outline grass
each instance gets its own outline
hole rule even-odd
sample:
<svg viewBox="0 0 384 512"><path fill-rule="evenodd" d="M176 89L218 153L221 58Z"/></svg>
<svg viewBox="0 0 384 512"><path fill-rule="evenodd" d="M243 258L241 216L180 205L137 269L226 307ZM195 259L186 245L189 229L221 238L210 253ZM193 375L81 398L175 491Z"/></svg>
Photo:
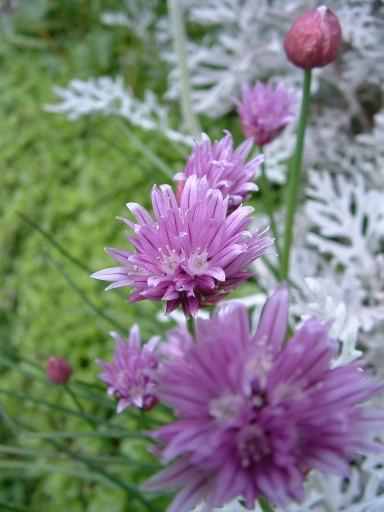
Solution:
<svg viewBox="0 0 384 512"><path fill-rule="evenodd" d="M141 430L142 418L138 413L116 418L101 386L90 387L80 382L97 383L95 358L110 356L113 347L107 332L119 326L125 331L138 320L145 338L154 334L154 318L157 308L148 303L128 307L123 295L103 293L103 284L90 280L89 273L109 264L103 246L124 243L124 229L114 218L124 212L124 205L129 199L147 204L151 185L156 181L165 182L163 174L130 136L132 128L120 120L100 119L71 123L61 117L44 112L42 106L53 100L52 87L56 84L64 84L74 77L84 77L121 72L128 76L130 69L121 66L128 52L134 52L136 64L147 58L134 38L123 31L112 31L99 23L101 8L118 6L119 2L78 1L54 2L34 0L34 8L27 1L0 44L0 209L0 273L2 281L0 300L0 444L9 449L0 451L0 509L36 511L121 511L138 512L164 509L164 499L156 500L147 505L137 486L152 470L155 462L147 452L148 441L128 434ZM75 370L74 387L86 412L84 417L64 389L47 385L42 369L51 354L68 357ZM136 130L133 135L162 159L162 164L172 171L181 164L164 145L164 140ZM137 70L127 81L136 89L160 80L153 71L146 77ZM48 432L70 433L62 438L38 436ZM105 457L113 458L107 465Z"/></svg>

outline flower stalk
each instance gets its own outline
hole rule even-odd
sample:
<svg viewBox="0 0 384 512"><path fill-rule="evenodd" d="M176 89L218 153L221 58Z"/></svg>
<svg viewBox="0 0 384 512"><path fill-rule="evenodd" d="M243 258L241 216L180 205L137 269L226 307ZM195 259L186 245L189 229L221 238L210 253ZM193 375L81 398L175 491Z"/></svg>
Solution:
<svg viewBox="0 0 384 512"><path fill-rule="evenodd" d="M187 57L186 38L185 28L183 16L183 9L180 0L168 0L168 4L169 16L173 39L174 50L176 55L180 77L180 101L183 118L187 129L195 136L200 135L201 131L198 121L193 111L191 96L190 77L187 63L188 61Z"/></svg>
<svg viewBox="0 0 384 512"><path fill-rule="evenodd" d="M262 496L259 500L259 504L263 512L274 512L274 510L267 500L263 497Z"/></svg>
<svg viewBox="0 0 384 512"><path fill-rule="evenodd" d="M186 326L188 331L193 337L195 334L194 317L190 315L191 316L186 316Z"/></svg>
<svg viewBox="0 0 384 512"><path fill-rule="evenodd" d="M260 184L262 189L262 195L266 211L269 218L271 229L274 239L274 243L277 251L279 262L281 261L281 255L277 227L274 215L272 188L268 179L266 172L266 166L265 153L264 155L264 159L261 164ZM260 153L264 154L263 153L264 148L260 145Z"/></svg>
<svg viewBox="0 0 384 512"><path fill-rule="evenodd" d="M289 273L290 253L293 240L295 213L296 215L302 172L301 172L306 129L309 115L310 104L311 70L309 69L304 71L303 91L300 115L295 150L292 161L289 166L289 171L286 201L286 211L284 235L281 265L281 270L282 280L288 279Z"/></svg>

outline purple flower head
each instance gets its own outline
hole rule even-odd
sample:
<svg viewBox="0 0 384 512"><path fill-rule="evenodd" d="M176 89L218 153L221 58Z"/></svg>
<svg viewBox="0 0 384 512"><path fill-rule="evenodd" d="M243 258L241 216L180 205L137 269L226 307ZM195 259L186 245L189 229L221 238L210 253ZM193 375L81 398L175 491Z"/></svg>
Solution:
<svg viewBox="0 0 384 512"><path fill-rule="evenodd" d="M257 190L257 186L254 182L256 172L263 160L263 156L259 155L248 162L245 161L251 150L253 145L252 139L246 140L235 150L233 146L233 140L231 134L227 132L223 138L216 142L212 142L207 135L204 134L200 143L196 144L183 172L175 176L179 180L181 187L183 183L189 176L206 177L208 183L211 188L219 189L222 193L224 197L229 197L229 207L237 206L248 196L250 192Z"/></svg>
<svg viewBox="0 0 384 512"><path fill-rule="evenodd" d="M134 233L128 239L134 247L133 252L111 248L106 251L121 265L94 273L94 278L113 282L107 289L119 287L131 287L134 291L130 298L131 302L148 299L165 301L167 313L181 305L187 315L195 314L200 306L216 302L233 288L249 277L248 267L251 262L262 255L272 242L265 232L252 232L248 230L251 220L252 207L240 206L228 215L228 198L224 198L219 190L210 189L206 178L200 179L192 175L186 182L178 202L170 186L166 185L153 187L152 198L154 217L138 204L132 203L126 205L136 218L136 223L124 220Z"/></svg>
<svg viewBox="0 0 384 512"><path fill-rule="evenodd" d="M237 102L239 114L243 131L246 136L252 138L259 147L267 144L274 140L281 132L295 117L295 110L296 100L295 96L286 89L282 83L275 86L259 82L252 88L247 84L242 87L242 100Z"/></svg>
<svg viewBox="0 0 384 512"><path fill-rule="evenodd" d="M65 384L69 381L72 374L73 370L71 366L67 360L61 357L52 357L48 358L46 370L47 376L50 381L55 384L61 385Z"/></svg>
<svg viewBox="0 0 384 512"><path fill-rule="evenodd" d="M125 339L116 333L112 333L116 343L115 353L112 362L98 361L102 371L99 377L108 387L108 394L118 399L117 413L120 413L128 407L133 406L146 410L150 409L157 403L155 378L158 365L158 358L155 350L158 342L158 338L153 338L143 346L141 346L139 329L136 325L132 327L128 340Z"/></svg>
<svg viewBox="0 0 384 512"><path fill-rule="evenodd" d="M326 325L314 319L306 321L285 345L288 314L288 296L286 288L279 288L265 304L255 335L250 334L247 314L244 306L231 304L210 319L197 322L196 342L185 358L169 361L159 372L158 397L175 410L177 420L154 433L160 444L164 462L174 461L145 485L146 490L158 491L171 489L179 491L167 512L187 512L204 500L208 511L221 506L237 497L243 498L249 508L254 507L256 499L263 495L274 505L285 507L290 500L301 500L304 494L303 483L308 472L312 469L346 475L352 455L378 449L372 438L383 428L384 414L363 404L383 387L374 382L356 363L334 368L331 363L335 350Z"/></svg>
<svg viewBox="0 0 384 512"><path fill-rule="evenodd" d="M188 331L185 327L178 327L168 332L166 337L166 341L159 346L159 354L162 360L168 361L174 359L181 358L185 357L188 352L193 346L194 342L192 337Z"/></svg>

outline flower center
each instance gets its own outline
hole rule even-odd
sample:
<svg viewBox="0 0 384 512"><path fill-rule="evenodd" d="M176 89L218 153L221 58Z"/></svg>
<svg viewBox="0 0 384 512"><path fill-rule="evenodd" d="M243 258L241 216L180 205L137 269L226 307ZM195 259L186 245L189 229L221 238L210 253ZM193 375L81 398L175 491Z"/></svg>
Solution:
<svg viewBox="0 0 384 512"><path fill-rule="evenodd" d="M173 275L178 268L183 258L179 255L175 249L167 249L166 251L160 248L159 249L160 254L159 258L161 262L160 264L162 271L169 275Z"/></svg>
<svg viewBox="0 0 384 512"><path fill-rule="evenodd" d="M244 468L248 468L254 464L257 463L263 458L271 453L270 445L266 433L257 425L249 425L242 430L238 435L237 440L237 446L240 457L241 466Z"/></svg>
<svg viewBox="0 0 384 512"><path fill-rule="evenodd" d="M187 263L187 268L188 272L192 275L200 275L204 274L207 270L209 265L208 260L208 254L206 250L202 251L198 249L198 250L189 257Z"/></svg>
<svg viewBox="0 0 384 512"><path fill-rule="evenodd" d="M237 395L231 394L227 394L217 398L210 401L209 407L209 411L210 415L216 419L220 423L226 424L230 423L238 417L243 401L241 397Z"/></svg>
<svg viewBox="0 0 384 512"><path fill-rule="evenodd" d="M222 179L223 175L225 175L228 171L234 167L234 163L223 159L221 160L210 160L210 164L216 173L216 187L225 192L229 190L231 183L228 179Z"/></svg>
<svg viewBox="0 0 384 512"><path fill-rule="evenodd" d="M257 394L265 390L269 372L273 364L273 354L266 352L263 354L259 354L256 356L250 358L245 367L244 379L244 390L248 396Z"/></svg>

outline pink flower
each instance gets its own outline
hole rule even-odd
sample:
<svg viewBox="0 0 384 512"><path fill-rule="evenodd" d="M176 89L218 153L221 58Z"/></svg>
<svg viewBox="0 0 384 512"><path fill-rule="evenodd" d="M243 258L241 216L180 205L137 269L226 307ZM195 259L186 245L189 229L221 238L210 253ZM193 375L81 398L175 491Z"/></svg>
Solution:
<svg viewBox="0 0 384 512"><path fill-rule="evenodd" d="M251 137L258 146L262 146L272 142L295 117L295 110L296 100L295 96L286 89L282 83L274 87L271 85L259 82L252 88L247 84L242 87L242 100L237 102L239 114L243 131L246 137Z"/></svg>
<svg viewBox="0 0 384 512"><path fill-rule="evenodd" d="M116 342L115 353L112 362L98 361L102 371L100 378L108 387L108 394L118 399L117 413L120 413L128 407L132 406L146 410L150 409L157 403L155 378L158 365L158 359L155 349L158 342L158 338L153 338L142 347L140 341L140 334L138 326L135 326L131 329L128 341L116 333L111 333Z"/></svg>
<svg viewBox="0 0 384 512"><path fill-rule="evenodd" d="M47 366L46 370L47 376L50 381L55 384L61 385L66 384L69 380L73 371L71 366L67 360L61 357L50 357L47 362Z"/></svg>
<svg viewBox="0 0 384 512"><path fill-rule="evenodd" d="M305 12L302 16L297 19L285 37L284 46L288 59L297 66L304 69L311 69L317 67L323 67L336 60L337 54L342 42L342 30L338 18L330 9L325 6L321 6L316 9Z"/></svg>
<svg viewBox="0 0 384 512"><path fill-rule="evenodd" d="M131 251L111 248L106 251L121 265L94 273L94 278L113 282L108 288L129 287L134 289L130 301L139 301L147 299L165 302L167 313L181 306L187 315L195 314L199 307L216 302L233 288L250 276L248 269L250 263L262 255L272 242L263 232L252 232L248 229L251 222L252 207L240 206L228 215L228 197L224 199L221 192L210 188L206 178L199 179L192 175L186 182L178 202L170 186L153 187L152 198L154 217L138 204L131 203L127 205L136 218L136 224L126 219L124 221L134 232L128 239L135 249Z"/></svg>
<svg viewBox="0 0 384 512"><path fill-rule="evenodd" d="M189 176L206 177L209 187L219 189L222 193L224 198L228 196L230 207L238 206L243 200L247 198L250 192L257 190L257 186L254 182L255 176L258 169L263 160L263 156L259 155L247 162L246 160L252 148L253 143L251 139L244 142L235 150L233 146L233 140L231 134L227 132L223 138L216 142L212 142L207 135L203 134L202 141L196 145L190 157L184 170L175 177L179 180L179 189Z"/></svg>
<svg viewBox="0 0 384 512"><path fill-rule="evenodd" d="M347 474L352 456L380 447L371 438L383 429L384 413L363 404L384 387L369 377L356 363L333 369L332 360L335 350L326 325L314 319L306 321L285 345L288 313L287 288L280 288L266 302L255 335L250 333L246 309L240 305L227 306L211 319L197 322L196 342L185 357L173 360L163 366L159 374L158 397L175 410L177 420L152 434L160 443L163 461L172 463L146 484L145 489L154 491L179 490L167 512L188 512L204 500L208 511L221 506L237 497L243 498L250 510L261 495L274 504L284 508L290 500L301 500L304 494L303 483L309 470L316 469L326 473Z"/></svg>

